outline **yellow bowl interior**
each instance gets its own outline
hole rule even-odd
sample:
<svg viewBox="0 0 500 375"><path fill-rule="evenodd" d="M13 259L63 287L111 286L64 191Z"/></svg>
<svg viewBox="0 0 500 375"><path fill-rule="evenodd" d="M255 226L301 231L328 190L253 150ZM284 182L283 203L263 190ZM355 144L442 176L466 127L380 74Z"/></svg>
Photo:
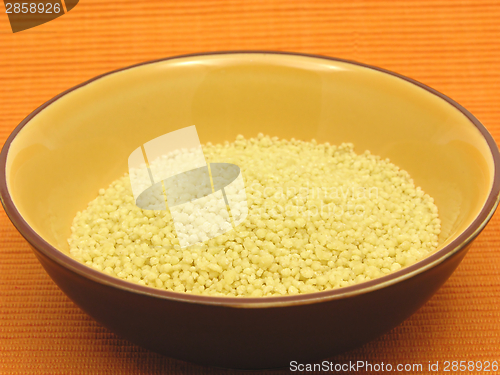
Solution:
<svg viewBox="0 0 500 375"><path fill-rule="evenodd" d="M108 75L76 89L53 102L36 115L20 132L11 145L7 161L7 184L13 201L25 220L42 238L61 251L67 252L71 223L77 211L83 210L98 192L127 171L127 161L131 152L145 142L176 129L196 125L202 143L232 140L240 133L250 138L260 132L274 136L333 143L353 142L358 153L368 149L373 153L387 158L410 173L416 183L435 199L442 220L441 247L450 242L469 226L484 204L493 182L493 159L486 142L479 131L468 118L452 105L428 91L400 78L376 70L338 61L294 55L240 53L186 57L147 64Z"/></svg>

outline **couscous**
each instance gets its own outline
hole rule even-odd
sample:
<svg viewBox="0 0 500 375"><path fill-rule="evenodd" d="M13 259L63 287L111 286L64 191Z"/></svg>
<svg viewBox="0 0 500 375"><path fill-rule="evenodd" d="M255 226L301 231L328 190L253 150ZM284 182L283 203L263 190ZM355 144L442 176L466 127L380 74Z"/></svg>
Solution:
<svg viewBox="0 0 500 375"><path fill-rule="evenodd" d="M256 138L246 139L241 135L232 143L203 145L203 152L208 163L232 163L240 167L244 178L248 213L241 223L223 234L186 248L180 246L169 210L144 210L136 206L128 174L117 180L106 189L101 189L97 198L75 217L69 242L71 256L92 268L131 282L172 291L206 295L251 297L264 296L281 296L315 292L351 285L379 277L409 265L425 257L437 248L440 225L437 208L432 198L415 185L409 174L390 162L370 153L355 154L353 144L330 145L296 140L284 140L259 134Z"/></svg>

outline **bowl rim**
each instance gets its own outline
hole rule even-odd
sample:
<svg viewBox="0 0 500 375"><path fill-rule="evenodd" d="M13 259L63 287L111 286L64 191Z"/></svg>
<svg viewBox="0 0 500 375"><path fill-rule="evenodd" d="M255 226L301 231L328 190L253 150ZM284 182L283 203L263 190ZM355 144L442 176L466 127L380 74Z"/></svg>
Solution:
<svg viewBox="0 0 500 375"><path fill-rule="evenodd" d="M0 156L0 199L7 215L19 232L28 242L36 253L38 251L61 266L95 282L126 291L150 296L155 298L173 300L181 302L242 308L264 308L315 303L356 296L386 287L415 276L441 263L469 245L488 223L499 203L500 195L500 154L497 144L482 123L465 108L444 94L416 80L382 68L350 60L320 55L291 52L256 50L235 50L198 53L179 55L143 62L111 71L97 76L64 91L41 105L28 115L12 132L4 144ZM196 295L163 290L137 284L111 276L91 268L67 255L48 243L29 226L15 206L7 187L6 165L10 145L24 126L42 110L65 95L75 90L109 75L142 66L176 59L191 58L218 55L222 58L226 55L240 55L263 54L282 55L286 57L302 57L344 63L377 71L401 79L425 90L443 100L457 109L477 128L487 143L492 156L494 169L493 182L485 203L472 223L450 243L434 253L414 264L376 279L349 286L318 292L288 296L266 297L229 297Z"/></svg>

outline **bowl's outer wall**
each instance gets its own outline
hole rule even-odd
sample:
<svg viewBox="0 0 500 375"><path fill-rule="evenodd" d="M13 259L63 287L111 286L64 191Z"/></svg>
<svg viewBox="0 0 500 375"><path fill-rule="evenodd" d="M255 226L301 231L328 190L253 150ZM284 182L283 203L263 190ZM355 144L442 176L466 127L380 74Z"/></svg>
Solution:
<svg viewBox="0 0 500 375"><path fill-rule="evenodd" d="M363 344L386 332L404 321L425 303L449 277L464 257L469 245L437 265L412 277L389 286L354 296L316 303L282 307L244 308L191 303L171 300L135 293L99 283L84 277L60 265L32 247L41 264L63 292L87 313L104 326L135 343L167 356L205 365L243 369L255 369L288 367L291 361L309 363L335 355Z"/></svg>

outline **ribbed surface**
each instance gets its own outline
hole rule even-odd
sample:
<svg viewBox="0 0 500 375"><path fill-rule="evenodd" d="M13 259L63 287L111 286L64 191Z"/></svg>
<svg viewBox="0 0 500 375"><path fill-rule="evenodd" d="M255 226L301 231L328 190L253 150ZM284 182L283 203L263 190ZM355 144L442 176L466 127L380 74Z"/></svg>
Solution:
<svg viewBox="0 0 500 375"><path fill-rule="evenodd" d="M496 139L500 141L500 3L496 1L329 1L256 0L238 1L210 0L188 1L114 1L82 0L70 13L51 22L17 34L12 33L3 9L0 19L0 140L2 144L16 125L37 106L58 93L97 74L143 61L178 54L206 51L240 49L284 50L328 55L359 61L393 70L421 81L452 97L471 111L484 123ZM162 357L126 342L100 326L77 308L55 285L45 273L24 241L1 210L0 215L0 374L177 374L230 373L226 371L201 367ZM357 350L332 359L336 363L364 360L374 363L422 363L425 374L429 362L440 361L441 372L445 360L500 361L500 216L496 215L475 243L454 275L423 308L403 324L379 339Z"/></svg>

